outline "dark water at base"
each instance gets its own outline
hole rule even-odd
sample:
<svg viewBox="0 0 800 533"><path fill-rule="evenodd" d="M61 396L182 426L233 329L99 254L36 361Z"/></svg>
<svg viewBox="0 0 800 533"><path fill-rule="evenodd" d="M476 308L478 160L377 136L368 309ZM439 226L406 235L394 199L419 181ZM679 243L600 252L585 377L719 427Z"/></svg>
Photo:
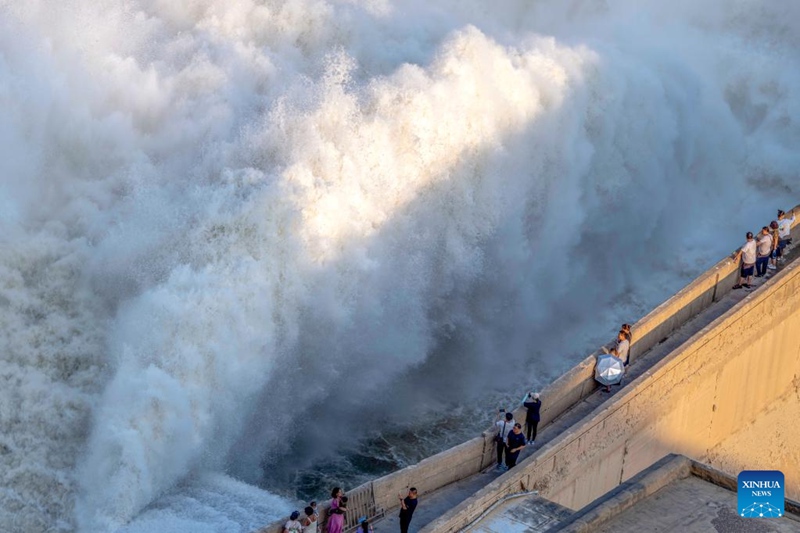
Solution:
<svg viewBox="0 0 800 533"><path fill-rule="evenodd" d="M477 436L492 424L497 409L468 408L461 406L444 415L428 414L414 424L404 426L388 426L360 440L349 448L340 449L301 468L293 468L283 460L278 464L263 464L265 475L260 484L271 491L303 502L312 500L323 501L329 498L331 488L337 486L351 489L369 481L406 467ZM487 393L485 400L478 404L487 406L502 405L515 406L518 399L518 394Z"/></svg>

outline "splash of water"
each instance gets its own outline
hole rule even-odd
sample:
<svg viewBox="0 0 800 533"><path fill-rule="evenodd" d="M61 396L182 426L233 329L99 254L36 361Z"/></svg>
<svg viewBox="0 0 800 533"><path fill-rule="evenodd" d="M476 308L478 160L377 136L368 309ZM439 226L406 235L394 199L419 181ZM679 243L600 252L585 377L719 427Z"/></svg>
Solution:
<svg viewBox="0 0 800 533"><path fill-rule="evenodd" d="M289 441L348 442L375 412L396 422L423 408L442 406L450 394L507 386L562 369L619 318L641 312L731 248L738 235L771 216L774 201L798 191L800 92L800 10L794 2L682 2L665 7L658 2L507 2L491 9L481 2L195 1L0 3L0 314L0 463L0 529L114 531L148 508L139 520L180 530L202 522L216 532L277 516L287 508L269 495L248 494L251 518L209 511L229 488L209 490L192 475L223 471L257 482L262 464L280 462ZM178 493L206 501L205 511L181 503ZM292 461L320 452L311 445Z"/></svg>

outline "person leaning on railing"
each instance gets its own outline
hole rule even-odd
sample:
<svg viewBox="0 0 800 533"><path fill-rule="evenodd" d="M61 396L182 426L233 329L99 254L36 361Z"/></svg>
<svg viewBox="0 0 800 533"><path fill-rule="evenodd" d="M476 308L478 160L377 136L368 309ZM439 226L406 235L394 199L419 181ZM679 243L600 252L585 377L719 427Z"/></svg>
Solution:
<svg viewBox="0 0 800 533"><path fill-rule="evenodd" d="M317 533L318 529L318 515L315 510L315 508L310 505L304 509L305 516L301 522L303 529L303 533Z"/></svg>
<svg viewBox="0 0 800 533"><path fill-rule="evenodd" d="M327 529L328 533L342 533L344 525L344 515L346 511L347 498L346 497L343 490L339 487L335 487L331 492L332 499L330 503L330 507L328 513Z"/></svg>
<svg viewBox="0 0 800 533"><path fill-rule="evenodd" d="M733 258L734 262L742 261L740 270L738 283L731 288L735 289L746 288L751 288L750 282L754 272L757 253L757 246L752 232L747 232L746 237L746 242L735 254Z"/></svg>

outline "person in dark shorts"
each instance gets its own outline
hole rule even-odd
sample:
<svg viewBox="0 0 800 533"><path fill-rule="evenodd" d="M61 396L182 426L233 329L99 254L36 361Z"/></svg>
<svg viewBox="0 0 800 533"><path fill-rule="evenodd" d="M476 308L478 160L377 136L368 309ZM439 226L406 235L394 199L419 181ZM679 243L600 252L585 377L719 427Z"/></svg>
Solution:
<svg viewBox="0 0 800 533"><path fill-rule="evenodd" d="M750 282L755 270L755 266L757 251L757 246L752 232L747 232L746 237L747 241L737 253L734 257L734 261L742 260L740 271L739 282L732 289L751 288Z"/></svg>
<svg viewBox="0 0 800 533"><path fill-rule="evenodd" d="M509 469L514 467L521 451L526 446L525 438L522 432L521 424L515 423L512 430L508 435L506 443L507 448L506 457L506 464Z"/></svg>
<svg viewBox="0 0 800 533"><path fill-rule="evenodd" d="M399 496L401 508L399 517L400 519L400 525L401 533L408 533L408 530L413 514L418 502L417 497L417 490L415 487L411 487L408 492L407 496L404 499L402 495Z"/></svg>
<svg viewBox="0 0 800 533"><path fill-rule="evenodd" d="M540 394L531 391L523 405L527 409L526 416L526 434L527 440L530 444L534 444L537 434L538 424L540 420L540 413L541 405Z"/></svg>

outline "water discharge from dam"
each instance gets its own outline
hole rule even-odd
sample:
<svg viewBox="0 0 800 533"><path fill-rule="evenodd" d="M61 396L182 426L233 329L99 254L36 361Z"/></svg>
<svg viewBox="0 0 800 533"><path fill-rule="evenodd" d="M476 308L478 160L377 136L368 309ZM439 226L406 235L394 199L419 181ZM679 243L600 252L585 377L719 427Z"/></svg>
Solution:
<svg viewBox="0 0 800 533"><path fill-rule="evenodd" d="M498 402L555 376L611 335L620 321L637 318L735 246L745 232L767 223L776 208L795 204L800 180L800 4L788 1L600 2L355 1L224 1L28 2L0 0L0 487L0 531L248 531L285 513L298 484L326 482L294 475L334 464L329 479L354 479L434 451L471 435Z"/></svg>

